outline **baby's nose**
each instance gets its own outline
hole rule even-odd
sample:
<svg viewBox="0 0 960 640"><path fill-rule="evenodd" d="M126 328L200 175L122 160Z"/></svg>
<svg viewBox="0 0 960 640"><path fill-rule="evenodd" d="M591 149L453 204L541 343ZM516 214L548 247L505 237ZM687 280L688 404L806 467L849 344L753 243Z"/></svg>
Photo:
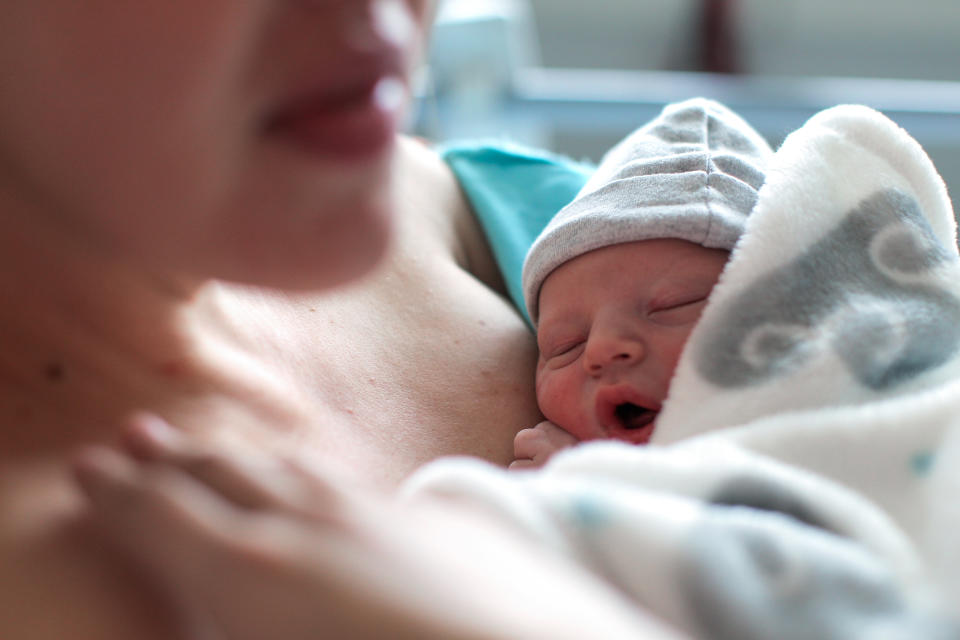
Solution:
<svg viewBox="0 0 960 640"><path fill-rule="evenodd" d="M586 345L584 362L588 372L593 375L597 375L612 367L628 366L641 362L646 352L645 346L639 338L620 334L607 334L609 335L592 336Z"/></svg>

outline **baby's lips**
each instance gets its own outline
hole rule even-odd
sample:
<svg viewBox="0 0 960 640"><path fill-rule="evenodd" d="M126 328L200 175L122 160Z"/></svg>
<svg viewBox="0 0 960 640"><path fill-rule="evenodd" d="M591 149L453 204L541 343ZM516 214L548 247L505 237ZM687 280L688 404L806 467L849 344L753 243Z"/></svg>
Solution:
<svg viewBox="0 0 960 640"><path fill-rule="evenodd" d="M595 408L595 415L598 422L611 436L619 435L624 429L621 419L617 414L617 407L624 404L629 403L656 412L660 411L660 402L629 385L618 384L602 388L596 393ZM652 424L649 428L652 432Z"/></svg>

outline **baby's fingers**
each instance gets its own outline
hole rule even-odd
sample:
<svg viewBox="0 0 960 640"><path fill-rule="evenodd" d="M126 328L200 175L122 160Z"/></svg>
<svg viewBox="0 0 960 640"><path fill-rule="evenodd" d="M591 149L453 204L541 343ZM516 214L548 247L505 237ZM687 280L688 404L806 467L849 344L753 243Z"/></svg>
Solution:
<svg viewBox="0 0 960 640"><path fill-rule="evenodd" d="M572 446L579 442L578 438L573 435L569 432L557 426L549 421L544 421L535 425L534 430L540 433L544 441L548 444L553 451Z"/></svg>
<svg viewBox="0 0 960 640"><path fill-rule="evenodd" d="M522 430L515 436L514 445L514 452L515 462L510 465L510 469L541 467L555 453L560 450L576 444L578 440L566 431L554 425L548 421L544 421L531 428Z"/></svg>
<svg viewBox="0 0 960 640"><path fill-rule="evenodd" d="M528 459L533 460L537 454L541 452L546 444L547 444L543 433L535 428L528 428L520 431L516 434L514 441L514 457L519 460Z"/></svg>

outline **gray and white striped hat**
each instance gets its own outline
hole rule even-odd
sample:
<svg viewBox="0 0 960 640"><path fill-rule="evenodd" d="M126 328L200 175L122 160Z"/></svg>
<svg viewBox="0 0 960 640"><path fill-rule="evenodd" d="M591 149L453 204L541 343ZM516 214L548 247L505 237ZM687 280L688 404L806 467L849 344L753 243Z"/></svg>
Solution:
<svg viewBox="0 0 960 640"><path fill-rule="evenodd" d="M715 101L697 98L666 106L657 118L628 136L606 154L596 172L572 202L555 215L531 247L523 268L522 281L525 300L532 323L537 324L539 291L545 279L556 268L579 255L611 245L649 239L673 238L686 240L710 248L732 249L742 234L746 219L756 203L757 193L765 178L765 169L773 153L767 142L738 115Z"/></svg>

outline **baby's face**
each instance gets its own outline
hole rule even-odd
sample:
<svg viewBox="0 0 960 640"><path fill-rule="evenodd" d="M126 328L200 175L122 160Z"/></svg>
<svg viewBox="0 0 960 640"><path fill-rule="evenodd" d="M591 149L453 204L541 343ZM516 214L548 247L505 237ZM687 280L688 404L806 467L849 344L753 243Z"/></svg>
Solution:
<svg viewBox="0 0 960 640"><path fill-rule="evenodd" d="M550 274L540 291L538 339L539 357L536 385L538 402L545 417L583 440L610 438L645 444L652 435L655 423L683 348L729 256L727 251L706 248L683 240L659 239L615 245L590 252L567 262Z"/></svg>

